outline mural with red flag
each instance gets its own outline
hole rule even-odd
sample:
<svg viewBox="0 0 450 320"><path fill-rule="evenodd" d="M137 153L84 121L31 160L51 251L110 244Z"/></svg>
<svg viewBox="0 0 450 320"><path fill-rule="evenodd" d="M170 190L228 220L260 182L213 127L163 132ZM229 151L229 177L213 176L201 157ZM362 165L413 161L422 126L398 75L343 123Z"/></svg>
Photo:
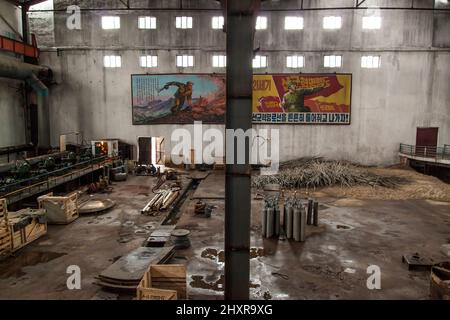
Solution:
<svg viewBox="0 0 450 320"><path fill-rule="evenodd" d="M273 74L271 75L254 75L253 86L253 123L269 123L318 124L350 124L352 74Z"/></svg>

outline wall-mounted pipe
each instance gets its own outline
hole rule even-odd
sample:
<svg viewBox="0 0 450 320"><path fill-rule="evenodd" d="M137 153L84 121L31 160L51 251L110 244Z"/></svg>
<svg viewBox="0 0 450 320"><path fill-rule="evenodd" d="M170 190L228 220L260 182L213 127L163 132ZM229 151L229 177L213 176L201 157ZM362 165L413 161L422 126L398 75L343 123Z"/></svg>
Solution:
<svg viewBox="0 0 450 320"><path fill-rule="evenodd" d="M0 77L1 77L26 81L33 89L37 96L38 112L38 146L42 148L46 148L50 147L49 109L48 89L46 85L41 81L39 77L47 77L52 74L51 70L47 67L25 63L16 59L0 56Z"/></svg>

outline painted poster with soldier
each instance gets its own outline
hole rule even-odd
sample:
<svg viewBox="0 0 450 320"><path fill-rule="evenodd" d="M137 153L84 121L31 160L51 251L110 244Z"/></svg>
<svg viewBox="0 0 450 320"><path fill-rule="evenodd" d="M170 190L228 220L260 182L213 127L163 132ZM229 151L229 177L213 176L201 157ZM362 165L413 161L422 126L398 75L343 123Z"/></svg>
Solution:
<svg viewBox="0 0 450 320"><path fill-rule="evenodd" d="M273 75L255 75L253 82L253 123L308 124L350 124L351 98L351 92L352 78L351 74L277 74Z"/></svg>
<svg viewBox="0 0 450 320"><path fill-rule="evenodd" d="M204 123L219 124L223 124L225 120L225 111L226 87L224 75L190 74L163 74L159 75L132 75L132 113L134 125L157 124L189 124L195 121L201 121Z"/></svg>

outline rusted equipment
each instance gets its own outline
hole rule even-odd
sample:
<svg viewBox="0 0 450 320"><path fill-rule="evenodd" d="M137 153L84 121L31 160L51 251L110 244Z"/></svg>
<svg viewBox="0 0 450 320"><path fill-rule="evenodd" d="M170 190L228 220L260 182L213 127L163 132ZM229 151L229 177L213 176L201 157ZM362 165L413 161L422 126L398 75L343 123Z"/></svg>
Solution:
<svg viewBox="0 0 450 320"><path fill-rule="evenodd" d="M174 243L175 249L182 250L180 249L185 249L189 248L191 244L189 239L190 231L185 229L177 229L172 231L171 235Z"/></svg>
<svg viewBox="0 0 450 320"><path fill-rule="evenodd" d="M436 300L450 300L450 261L447 261L434 265L431 270L430 292L431 299Z"/></svg>

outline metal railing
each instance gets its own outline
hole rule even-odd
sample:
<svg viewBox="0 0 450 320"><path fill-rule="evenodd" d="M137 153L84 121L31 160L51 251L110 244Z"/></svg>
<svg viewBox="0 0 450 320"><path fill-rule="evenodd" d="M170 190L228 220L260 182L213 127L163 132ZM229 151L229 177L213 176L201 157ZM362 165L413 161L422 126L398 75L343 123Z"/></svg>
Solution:
<svg viewBox="0 0 450 320"><path fill-rule="evenodd" d="M450 145L444 145L443 147L423 146L419 146L403 144L400 144L400 153L407 155L413 156L417 157L430 158L438 160L450 160Z"/></svg>

